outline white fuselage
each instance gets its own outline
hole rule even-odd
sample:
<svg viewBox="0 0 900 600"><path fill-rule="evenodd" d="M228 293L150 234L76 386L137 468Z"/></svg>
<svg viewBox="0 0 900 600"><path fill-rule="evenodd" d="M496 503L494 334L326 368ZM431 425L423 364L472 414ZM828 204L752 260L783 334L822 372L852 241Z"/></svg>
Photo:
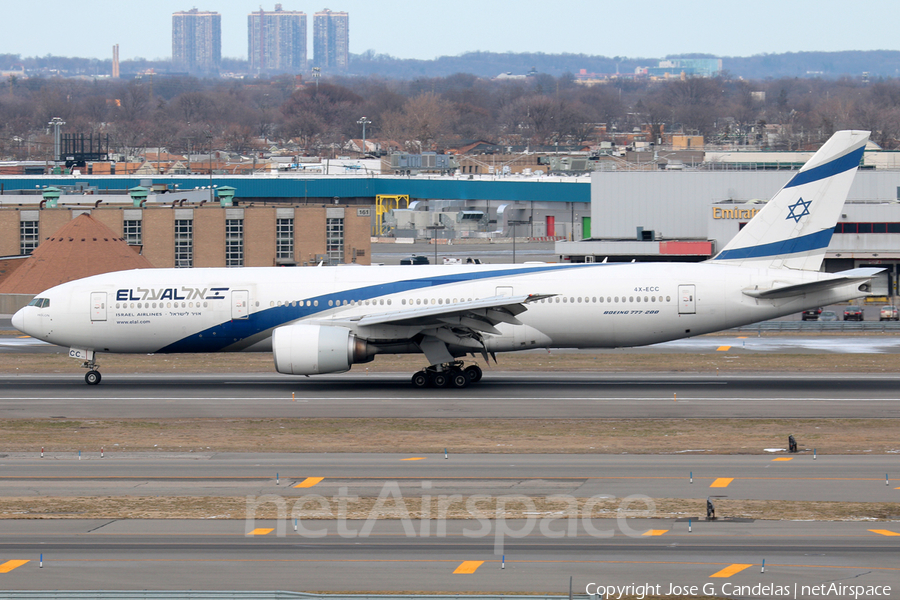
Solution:
<svg viewBox="0 0 900 600"><path fill-rule="evenodd" d="M364 316L508 295L554 295L549 298L527 303L527 310L517 316L522 325L502 323L497 328L501 334L485 335L485 350L494 352L543 347L597 348L639 346L711 332L782 316L809 308L863 296L855 284L788 298L758 300L743 291L813 281L827 274L785 269L759 269L711 263L624 263L569 265L344 266L340 267L209 269L145 269L105 274L63 284L40 294L45 306L28 306L14 316L14 325L32 336L55 344L99 352L132 353L270 350L273 329L295 322L328 324L339 320L359 338L378 341L380 346L393 352L417 350L408 342L416 333L398 325L358 326L354 320Z"/></svg>

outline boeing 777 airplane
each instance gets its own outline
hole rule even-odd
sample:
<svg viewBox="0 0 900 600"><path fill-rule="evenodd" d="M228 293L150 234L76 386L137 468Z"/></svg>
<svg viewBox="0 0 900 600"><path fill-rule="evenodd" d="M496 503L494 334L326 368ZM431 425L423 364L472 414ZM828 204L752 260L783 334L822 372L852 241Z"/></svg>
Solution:
<svg viewBox="0 0 900 600"><path fill-rule="evenodd" d="M343 372L380 354L422 353L428 365L411 377L415 387L464 387L481 379L482 371L477 365L464 366L463 357L537 348L604 348L641 346L728 329L866 295L869 281L881 269L859 268L833 274L818 271L867 143L868 131L837 132L715 257L702 263L605 263L496 265L360 266L294 268L246 268L142 269L98 275L59 285L41 294L14 315L12 324L27 335L69 348L69 356L83 361L88 385L102 380L96 360L98 353L170 353L271 351L279 373L305 375Z"/></svg>

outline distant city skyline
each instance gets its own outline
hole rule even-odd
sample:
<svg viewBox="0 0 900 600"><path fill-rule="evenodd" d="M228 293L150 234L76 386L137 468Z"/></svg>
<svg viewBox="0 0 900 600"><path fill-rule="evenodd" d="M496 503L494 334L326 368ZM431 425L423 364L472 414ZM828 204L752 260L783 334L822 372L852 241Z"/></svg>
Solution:
<svg viewBox="0 0 900 600"><path fill-rule="evenodd" d="M900 50L893 17L899 8L895 0L873 0L852 9L834 0L758 0L752 4L697 0L688 6L667 3L648 11L645 5L598 0L572 0L563 8L537 0L486 3L473 0L457 0L450 6L432 3L377 3L366 0L309 3L281 0L285 10L302 11L311 15L326 8L350 13L354 24L348 52L358 55L369 50L402 58L428 59L474 51L563 53L650 58L698 53L725 57L803 51ZM171 59L171 14L188 10L215 11L222 16L222 58L247 59L247 14L260 9L274 10L275 1L223 0L204 1L160 0L138 6L119 0L85 0L75 10L68 0L44 0L39 7L25 3L7 3L2 13L8 26L0 42L0 54L18 54L24 57L51 55L110 59L113 45L120 44L120 59Z"/></svg>

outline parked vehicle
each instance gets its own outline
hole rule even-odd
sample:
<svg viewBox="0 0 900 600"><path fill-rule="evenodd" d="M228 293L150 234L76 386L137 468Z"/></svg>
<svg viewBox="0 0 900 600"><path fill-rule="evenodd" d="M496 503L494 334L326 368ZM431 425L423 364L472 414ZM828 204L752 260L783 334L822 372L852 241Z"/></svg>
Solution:
<svg viewBox="0 0 900 600"><path fill-rule="evenodd" d="M823 310L820 306L819 308L811 309L803 311L801 318L804 321L814 320L812 321L818 320Z"/></svg>
<svg viewBox="0 0 900 600"><path fill-rule="evenodd" d="M857 321L864 321L863 311L860 307L851 305L847 307L844 311L843 316L843 320L846 321L854 320Z"/></svg>
<svg viewBox="0 0 900 600"><path fill-rule="evenodd" d="M400 265L419 265L430 264L429 260L426 256L414 255L413 256L406 258L401 259Z"/></svg>
<svg viewBox="0 0 900 600"><path fill-rule="evenodd" d="M892 320L895 321L900 321L900 309L892 305L889 305L881 307L880 312L880 321Z"/></svg>
<svg viewBox="0 0 900 600"><path fill-rule="evenodd" d="M839 320L837 314L833 311L823 311L819 316L818 320L824 322L831 322Z"/></svg>

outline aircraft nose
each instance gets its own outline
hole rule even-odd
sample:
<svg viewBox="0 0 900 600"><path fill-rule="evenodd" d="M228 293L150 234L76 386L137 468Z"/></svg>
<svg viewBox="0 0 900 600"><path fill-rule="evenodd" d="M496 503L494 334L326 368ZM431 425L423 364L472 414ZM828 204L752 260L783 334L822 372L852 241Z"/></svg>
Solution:
<svg viewBox="0 0 900 600"><path fill-rule="evenodd" d="M11 322L13 327L22 332L25 333L25 314L26 308L22 308L15 313L12 317Z"/></svg>

